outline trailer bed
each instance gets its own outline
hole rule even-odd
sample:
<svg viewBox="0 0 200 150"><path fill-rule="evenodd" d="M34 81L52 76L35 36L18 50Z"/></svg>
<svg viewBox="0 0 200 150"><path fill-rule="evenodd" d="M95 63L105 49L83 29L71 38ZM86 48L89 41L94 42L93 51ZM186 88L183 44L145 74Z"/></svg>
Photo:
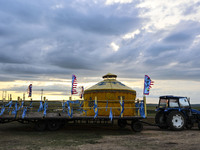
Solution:
<svg viewBox="0 0 200 150"><path fill-rule="evenodd" d="M47 128L50 130L56 130L63 124L72 122L74 123L79 122L86 123L90 122L99 123L105 122L105 124L113 124L113 120L117 120L120 127L124 127L127 125L131 125L134 131L141 131L143 127L141 125L140 120L146 118L145 112L146 106L144 106L143 100L137 103L136 107L132 108L127 108L122 105L119 107L114 107L110 108L106 107L104 108L96 106L85 108L87 107L82 107L84 101L80 100L75 101L0 101L0 123L7 123L13 121L17 121L21 123L34 123L36 130L42 131ZM124 116L122 112L126 109L134 109L136 115L132 116ZM104 109L104 111L109 111L109 115L106 116L98 115L98 110L102 110L100 109ZM87 116L87 109L91 111L92 108L94 111L94 116ZM112 109L116 109L120 111L120 115L112 114Z"/></svg>

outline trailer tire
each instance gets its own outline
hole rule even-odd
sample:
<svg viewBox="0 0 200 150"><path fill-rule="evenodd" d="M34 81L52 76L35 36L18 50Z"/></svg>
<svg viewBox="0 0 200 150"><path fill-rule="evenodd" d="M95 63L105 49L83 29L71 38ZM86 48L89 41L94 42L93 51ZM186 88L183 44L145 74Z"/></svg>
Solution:
<svg viewBox="0 0 200 150"><path fill-rule="evenodd" d="M190 130L191 129L193 128L191 127L195 126L191 123L187 123L186 125L186 129Z"/></svg>
<svg viewBox="0 0 200 150"><path fill-rule="evenodd" d="M173 111L171 112L170 112L167 118L167 123L171 130L178 131L183 130L185 126L186 122L185 116L183 115L184 114L178 111Z"/></svg>
<svg viewBox="0 0 200 150"><path fill-rule="evenodd" d="M199 131L200 129L200 123L199 121L198 125Z"/></svg>
<svg viewBox="0 0 200 150"><path fill-rule="evenodd" d="M45 121L39 120L41 121L37 121L36 120L35 125L34 127L36 131L44 131L45 130L47 125Z"/></svg>
<svg viewBox="0 0 200 150"><path fill-rule="evenodd" d="M58 120L48 120L47 125L48 130L53 131L54 131L58 130L61 126L61 122Z"/></svg>
<svg viewBox="0 0 200 150"><path fill-rule="evenodd" d="M139 121L132 121L131 126L132 130L136 132L141 132L143 129L143 124Z"/></svg>
<svg viewBox="0 0 200 150"><path fill-rule="evenodd" d="M118 122L118 126L121 128L125 128L127 124L127 121L123 119L119 119Z"/></svg>
<svg viewBox="0 0 200 150"><path fill-rule="evenodd" d="M0 123L4 123L5 122L4 119L0 119Z"/></svg>
<svg viewBox="0 0 200 150"><path fill-rule="evenodd" d="M158 126L159 128L163 129L167 129L168 128L164 114L164 112L162 111L158 111L156 114L155 118L155 122Z"/></svg>

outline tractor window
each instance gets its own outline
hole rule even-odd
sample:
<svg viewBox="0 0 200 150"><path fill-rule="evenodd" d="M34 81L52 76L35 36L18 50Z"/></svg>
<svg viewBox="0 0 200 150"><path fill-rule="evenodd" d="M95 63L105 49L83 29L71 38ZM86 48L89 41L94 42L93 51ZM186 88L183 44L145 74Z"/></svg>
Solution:
<svg viewBox="0 0 200 150"><path fill-rule="evenodd" d="M168 105L168 99L160 99L160 102L159 107L167 107Z"/></svg>
<svg viewBox="0 0 200 150"><path fill-rule="evenodd" d="M179 101L181 107L189 107L189 103L187 98L180 98Z"/></svg>
<svg viewBox="0 0 200 150"><path fill-rule="evenodd" d="M169 102L169 107L179 107L177 99L170 99Z"/></svg>

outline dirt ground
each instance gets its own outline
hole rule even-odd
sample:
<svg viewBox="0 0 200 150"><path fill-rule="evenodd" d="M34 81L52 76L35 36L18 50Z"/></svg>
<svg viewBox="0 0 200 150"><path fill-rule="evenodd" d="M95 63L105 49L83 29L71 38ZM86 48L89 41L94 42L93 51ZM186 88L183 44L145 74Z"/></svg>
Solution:
<svg viewBox="0 0 200 150"><path fill-rule="evenodd" d="M5 124L0 124L0 150L64 150L68 149L73 150L92 150L111 149L119 150L134 149L151 150L156 149L169 150L167 149L178 150L180 149L185 150L196 150L200 149L200 131L197 127L191 130L186 130L177 132L173 131L165 130L161 130L157 127L145 126L143 131L140 133L136 133L132 131L130 127L124 129L120 129L116 126L110 127L98 127L89 125L83 126L65 126L58 131L50 131L38 132L33 129L30 125L26 125L15 122Z"/></svg>

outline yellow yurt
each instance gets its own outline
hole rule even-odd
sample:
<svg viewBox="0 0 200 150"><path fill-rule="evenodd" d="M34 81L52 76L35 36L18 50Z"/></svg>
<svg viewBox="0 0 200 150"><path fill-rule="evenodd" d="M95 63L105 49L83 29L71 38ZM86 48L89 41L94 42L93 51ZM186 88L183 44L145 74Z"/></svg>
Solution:
<svg viewBox="0 0 200 150"><path fill-rule="evenodd" d="M120 109L122 106L122 102L120 105L120 102L124 101L124 107L123 116L134 116L135 114L135 105L136 91L116 80L117 76L117 75L109 73L103 76L104 80L91 87L84 91L84 103L83 108L88 111L87 112L87 116L94 116L95 114L93 107L94 107L95 100L96 98L98 109L98 116L109 116L110 110L112 107L112 114L115 116L120 116L122 109Z"/></svg>

